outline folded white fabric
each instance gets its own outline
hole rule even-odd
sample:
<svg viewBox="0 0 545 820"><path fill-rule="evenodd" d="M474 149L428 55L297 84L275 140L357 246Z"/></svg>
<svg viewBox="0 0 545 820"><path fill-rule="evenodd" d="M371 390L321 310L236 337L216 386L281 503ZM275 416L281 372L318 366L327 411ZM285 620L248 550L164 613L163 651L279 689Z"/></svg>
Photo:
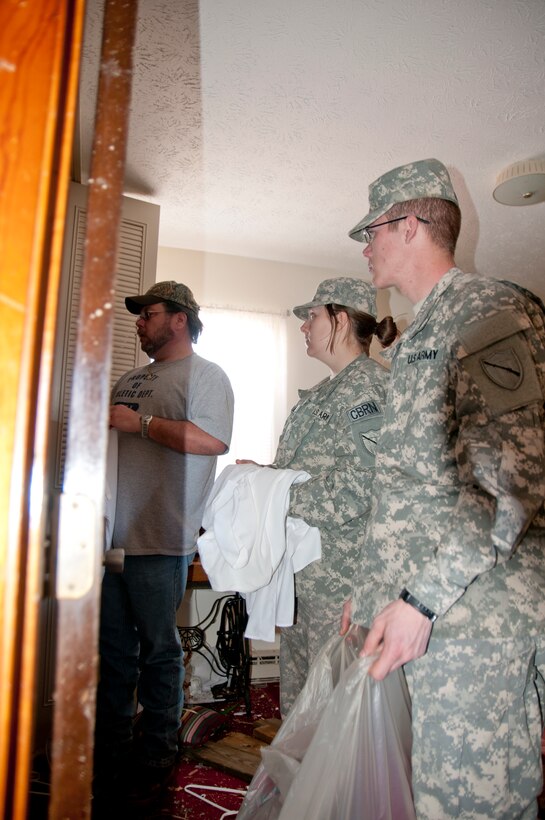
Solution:
<svg viewBox="0 0 545 820"><path fill-rule="evenodd" d="M206 531L198 540L197 546L201 561L213 589L220 591L237 591L245 596L249 618L245 637L274 641L274 625L286 626L293 624L294 587L292 574L322 556L319 530L306 524L303 520L288 517L290 485L309 479L309 474L303 471L283 470L244 464L226 466L216 481L207 502L203 517L203 527Z"/></svg>

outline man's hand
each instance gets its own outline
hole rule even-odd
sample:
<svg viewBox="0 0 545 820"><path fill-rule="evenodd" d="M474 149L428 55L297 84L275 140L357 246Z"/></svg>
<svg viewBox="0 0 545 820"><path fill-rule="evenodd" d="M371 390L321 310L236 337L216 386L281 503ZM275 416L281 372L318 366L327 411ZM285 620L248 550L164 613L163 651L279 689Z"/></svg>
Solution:
<svg viewBox="0 0 545 820"><path fill-rule="evenodd" d="M422 656L426 652L432 628L432 622L424 615L412 606L401 600L396 600L384 608L374 620L361 653L362 657L376 653L380 653L378 658L369 669L369 673L375 680L382 680L391 672L408 662Z"/></svg>
<svg viewBox="0 0 545 820"><path fill-rule="evenodd" d="M123 432L133 433L137 433L141 432L141 427L140 414L125 405L117 404L110 407L110 427Z"/></svg>

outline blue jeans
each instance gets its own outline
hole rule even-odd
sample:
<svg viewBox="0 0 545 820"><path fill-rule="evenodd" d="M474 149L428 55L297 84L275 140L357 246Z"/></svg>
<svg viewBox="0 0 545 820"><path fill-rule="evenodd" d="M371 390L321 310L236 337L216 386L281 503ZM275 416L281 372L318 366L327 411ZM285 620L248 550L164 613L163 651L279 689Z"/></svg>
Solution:
<svg viewBox="0 0 545 820"><path fill-rule="evenodd" d="M173 764L177 751L177 736L183 704L183 654L176 624L176 613L185 592L188 569L194 556L126 556L123 574L105 573L102 586L100 637L100 678L97 692L96 755L107 754L113 761L130 748L136 699L144 707L138 723L140 732L139 755L142 762L148 765L163 767Z"/></svg>

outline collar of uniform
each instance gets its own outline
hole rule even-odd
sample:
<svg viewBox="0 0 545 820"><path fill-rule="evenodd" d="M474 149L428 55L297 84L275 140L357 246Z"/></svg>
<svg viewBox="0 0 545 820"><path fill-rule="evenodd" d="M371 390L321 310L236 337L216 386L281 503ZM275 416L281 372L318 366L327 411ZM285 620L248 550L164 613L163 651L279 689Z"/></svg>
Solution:
<svg viewBox="0 0 545 820"><path fill-rule="evenodd" d="M364 353L362 353L354 359L340 371L332 377L331 376L327 377L312 387L304 389L299 389L298 392L299 398L302 399L312 394L317 392L326 386L334 388L339 378L345 375L348 371L357 366L363 358L367 360L369 357Z"/></svg>
<svg viewBox="0 0 545 820"><path fill-rule="evenodd" d="M423 302L414 320L404 332L403 336L406 338L413 338L427 323L430 315L433 311L437 303L444 294L446 290L450 288L453 282L458 276L462 275L462 271L456 267L449 269L434 287Z"/></svg>
<svg viewBox="0 0 545 820"><path fill-rule="evenodd" d="M305 398L318 390L330 381L330 377L328 376L316 384L309 388L298 388L298 395L300 399Z"/></svg>
<svg viewBox="0 0 545 820"><path fill-rule="evenodd" d="M412 323L406 328L398 339L387 349L381 352L381 356L387 360L393 360L401 343L414 337L427 324L429 316L433 311L437 302L443 294L451 285L454 279L463 272L458 268L454 267L448 270L423 301Z"/></svg>

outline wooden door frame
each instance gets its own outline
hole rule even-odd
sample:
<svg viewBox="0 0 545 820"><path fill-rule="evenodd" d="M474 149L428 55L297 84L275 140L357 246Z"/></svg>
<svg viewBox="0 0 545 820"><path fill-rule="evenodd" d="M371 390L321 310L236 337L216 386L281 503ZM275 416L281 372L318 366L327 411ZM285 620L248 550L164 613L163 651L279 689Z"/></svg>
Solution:
<svg viewBox="0 0 545 820"><path fill-rule="evenodd" d="M78 93L85 0L5 0L0 5L0 71L3 80L0 111L2 151L0 155L0 246L3 252L0 273L0 319L6 343L0 421L0 799L4 820L26 819L32 747L39 607L42 593L45 521L48 507L47 462L51 388L64 231ZM74 493L74 475L87 471L89 481L104 474L105 447L89 448L92 408L86 408L83 428L72 434L70 492L60 516L60 529L67 518L77 534L93 523L93 534L84 542L93 554L79 563L80 537L63 537L56 568L61 630L67 615L78 616L68 625L75 655L73 670L67 666L68 652L60 652L56 677L52 791L49 818L89 817L96 674L96 641L99 601L99 565L103 554L99 533L103 499ZM89 221L93 223L92 199L96 200L96 225L100 212L109 214L107 224L88 238L87 261L82 284L83 313L78 344L81 360L79 388L84 392L95 375L94 394L100 398L98 439L106 441L107 394L111 354L111 312L124 171L137 0L106 0L101 79L103 105L97 104L96 132L101 134L93 148L93 163L108 185L90 185ZM74 703L75 683L82 687L81 663L87 664L83 695ZM88 351L104 342L101 355L86 356ZM105 261L96 267L91 243ZM76 396L71 405L77 409L82 397ZM80 448L78 437L82 432L84 441ZM107 70L117 64L119 72Z"/></svg>
<svg viewBox="0 0 545 820"><path fill-rule="evenodd" d="M25 818L32 743L38 609L41 592L46 491L46 457L49 420L49 400L66 202L70 171L84 13L84 0L9 0L0 4L0 68L2 75L0 110L3 149L0 170L0 245L3 249L0 276L0 323L4 330L5 351L0 422L0 631L0 801L6 818Z"/></svg>
<svg viewBox="0 0 545 820"><path fill-rule="evenodd" d="M60 498L56 559L57 631L50 812L50 819L89 818L93 760L98 655L97 651L100 590L104 544L104 510L115 292L125 169L138 0L105 0L100 68L89 187L74 369L67 429L67 445L62 492Z"/></svg>

